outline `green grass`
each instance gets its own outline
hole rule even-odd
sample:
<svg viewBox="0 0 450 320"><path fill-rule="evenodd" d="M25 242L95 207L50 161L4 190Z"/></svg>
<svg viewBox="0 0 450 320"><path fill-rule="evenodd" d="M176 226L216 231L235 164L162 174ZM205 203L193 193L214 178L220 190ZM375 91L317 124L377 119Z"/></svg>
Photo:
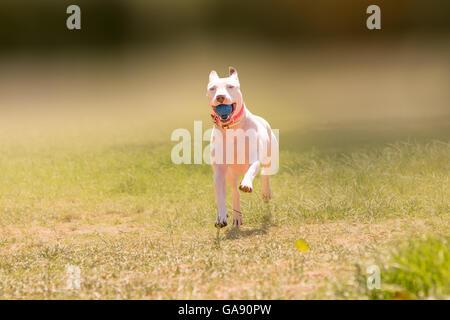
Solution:
<svg viewBox="0 0 450 320"><path fill-rule="evenodd" d="M0 295L4 298L296 298L316 298L339 297L338 293L324 293L323 288L336 279L345 279L368 251L373 254L396 239L415 236L420 232L448 233L449 188L448 181L450 147L447 142L437 140L429 142L399 142L340 152L323 150L297 151L293 148L281 151L281 169L272 180L274 198L269 206L263 205L259 193L242 195L244 226L239 230L228 228L218 231L213 226L216 213L211 169L208 165L176 166L170 162L170 146L148 143L110 146L99 143L78 149L67 146L46 148L27 153L9 150L1 155L1 190ZM81 289L66 290L66 265L77 265L81 270ZM312 250L307 253L299 253L293 243L300 238L306 239ZM445 283L433 282L428 290L423 290L425 297L441 290ZM422 250L433 253L433 244ZM260 183L258 178L255 185L258 191ZM392 280L396 275L386 273Z"/></svg>
<svg viewBox="0 0 450 320"><path fill-rule="evenodd" d="M244 225L239 229L214 229L216 209L211 168L207 165L174 165L170 159L172 130L182 127L192 131L193 120L203 120L203 130L210 127L209 110L204 100L204 87L211 61L205 51L179 59L170 58L159 67L149 68L147 57L123 68L110 74L79 68L69 78L56 63L57 72L31 74L11 76L11 86L30 93L18 100L14 90L3 92L0 122L0 298L137 299L219 299L396 298L396 292L406 292L405 297L422 298L448 298L448 252L449 218L450 128L448 120L448 60L428 51L424 63L413 68L403 57L412 51L407 49L383 51L343 54L348 51L315 54L311 52L277 53L277 59L260 49L248 56L220 57L246 66L239 71L246 100L251 111L266 118L274 128L280 129L280 171L270 179L274 198L268 206L261 201L259 176L255 181L255 193L241 195ZM397 288L383 287L381 292L370 293L362 285L366 267L376 262L382 269L382 283ZM80 267L81 285L79 289L66 289L69 265ZM294 245L301 238L308 243L309 251L300 253ZM63 95L46 97L57 82ZM406 250L401 244L405 242L418 245ZM423 234L433 235L433 240L421 241ZM174 90L184 101L173 98ZM387 251L392 259L381 259ZM228 191L227 202L230 211L231 199ZM219 59L213 51L214 63Z"/></svg>
<svg viewBox="0 0 450 320"><path fill-rule="evenodd" d="M380 276L381 284L379 289L369 289L366 284L367 278L362 266L358 264L355 279L359 286L339 288L336 292L340 293L344 296L349 297L364 297L372 299L449 299L450 295L450 248L448 236L437 237L435 236L425 236L420 238L407 241L403 241L396 247L378 256L376 264L381 270Z"/></svg>

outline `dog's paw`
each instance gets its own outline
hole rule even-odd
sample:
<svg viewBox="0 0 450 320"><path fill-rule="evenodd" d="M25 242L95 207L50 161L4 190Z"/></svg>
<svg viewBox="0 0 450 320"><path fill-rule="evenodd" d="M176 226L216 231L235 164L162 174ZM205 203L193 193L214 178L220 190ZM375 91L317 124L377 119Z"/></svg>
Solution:
<svg viewBox="0 0 450 320"><path fill-rule="evenodd" d="M233 211L232 220L233 218L233 226L238 227L242 225L242 214L239 212Z"/></svg>
<svg viewBox="0 0 450 320"><path fill-rule="evenodd" d="M239 187L239 188L241 191L251 193L253 189L251 183L246 183L243 181L242 181Z"/></svg>
<svg viewBox="0 0 450 320"><path fill-rule="evenodd" d="M217 228L222 228L227 226L227 221L228 215L227 215L223 217L217 216L215 224L216 229Z"/></svg>

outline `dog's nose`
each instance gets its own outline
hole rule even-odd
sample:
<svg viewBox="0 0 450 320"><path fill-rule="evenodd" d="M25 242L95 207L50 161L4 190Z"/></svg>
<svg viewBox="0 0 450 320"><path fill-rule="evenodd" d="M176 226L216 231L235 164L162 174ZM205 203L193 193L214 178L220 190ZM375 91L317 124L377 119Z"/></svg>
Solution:
<svg viewBox="0 0 450 320"><path fill-rule="evenodd" d="M223 103L225 99L225 95L218 95L217 94L216 99L219 103Z"/></svg>

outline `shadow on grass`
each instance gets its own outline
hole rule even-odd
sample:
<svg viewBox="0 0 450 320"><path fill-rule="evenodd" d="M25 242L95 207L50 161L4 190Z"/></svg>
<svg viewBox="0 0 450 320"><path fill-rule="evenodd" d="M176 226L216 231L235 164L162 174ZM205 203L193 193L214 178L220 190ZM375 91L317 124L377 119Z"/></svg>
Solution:
<svg viewBox="0 0 450 320"><path fill-rule="evenodd" d="M225 232L225 239L228 240L235 240L240 238L252 236L257 235L266 234L270 226L273 225L272 220L272 215L270 205L267 205L265 211L264 215L262 217L261 226L258 228L256 228L248 230L241 230L241 229L237 227L233 227Z"/></svg>

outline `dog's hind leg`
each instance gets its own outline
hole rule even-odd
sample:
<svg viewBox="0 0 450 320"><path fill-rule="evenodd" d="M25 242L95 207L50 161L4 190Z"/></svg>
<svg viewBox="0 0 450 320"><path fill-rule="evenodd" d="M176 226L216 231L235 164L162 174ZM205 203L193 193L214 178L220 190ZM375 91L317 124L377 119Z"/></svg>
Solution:
<svg viewBox="0 0 450 320"><path fill-rule="evenodd" d="M270 175L274 174L278 171L279 161L279 157L278 142L273 132L270 129L269 134L270 138L267 145L267 149L262 155L262 168L261 172L262 182L262 195L263 201L267 203L271 199L270 176Z"/></svg>
<svg viewBox="0 0 450 320"><path fill-rule="evenodd" d="M271 198L271 193L270 184L269 179L270 181L270 176L268 175L261 175L262 181L262 197L264 202L267 203L268 203Z"/></svg>
<svg viewBox="0 0 450 320"><path fill-rule="evenodd" d="M240 203L240 195L239 193L237 184L238 180L238 175L229 170L227 173L227 181L232 191L233 212L232 213L233 226L238 226L242 225L242 213Z"/></svg>

